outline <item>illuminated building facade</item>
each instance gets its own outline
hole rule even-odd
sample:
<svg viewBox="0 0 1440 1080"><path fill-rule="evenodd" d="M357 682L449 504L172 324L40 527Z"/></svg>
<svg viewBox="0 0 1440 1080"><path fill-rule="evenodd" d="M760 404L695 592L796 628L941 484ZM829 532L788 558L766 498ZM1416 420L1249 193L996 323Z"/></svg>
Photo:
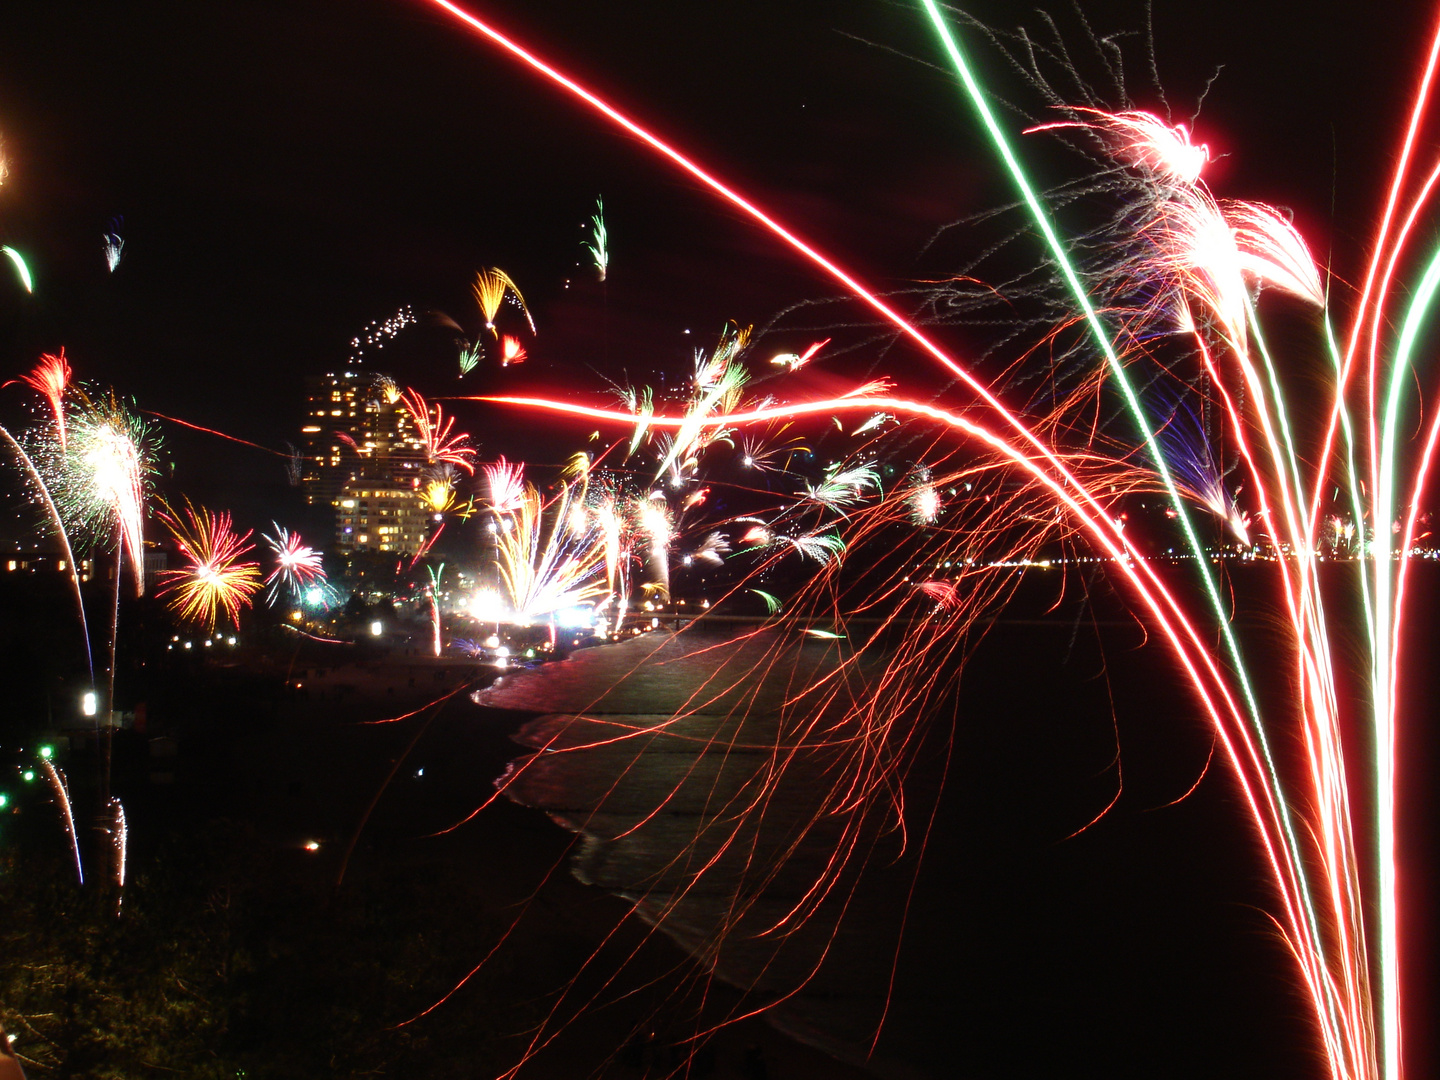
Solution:
<svg viewBox="0 0 1440 1080"><path fill-rule="evenodd" d="M301 431L301 485L309 505L330 505L335 511L334 547L341 555L362 552L413 552L423 543L428 516L418 494L426 455L412 418L400 400L393 382L373 372L344 371L306 378L306 419Z"/></svg>
<svg viewBox="0 0 1440 1080"><path fill-rule="evenodd" d="M336 550L342 554L361 552L416 552L424 542L432 517L412 487L375 484L362 478L345 484L336 502Z"/></svg>

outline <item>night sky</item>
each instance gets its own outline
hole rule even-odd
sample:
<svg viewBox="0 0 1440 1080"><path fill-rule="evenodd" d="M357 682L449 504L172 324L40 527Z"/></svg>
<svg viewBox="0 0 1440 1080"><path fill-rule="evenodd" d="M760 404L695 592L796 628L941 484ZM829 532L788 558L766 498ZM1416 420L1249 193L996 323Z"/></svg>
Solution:
<svg viewBox="0 0 1440 1080"><path fill-rule="evenodd" d="M520 283L540 325L529 381L590 365L610 375L672 369L690 353L687 327L708 344L725 320L762 324L795 299L832 297L838 290L649 154L421 2L45 4L6 14L0 39L0 121L13 171L0 197L2 238L28 255L39 285L34 299L0 295L0 324L12 371L26 366L37 350L66 346L80 376L133 393L144 406L273 445L295 431L299 375L343 364L354 335L404 304L441 311L476 330L469 284L479 266L501 265ZM676 12L674 5L536 2L488 14L719 171L881 287L907 281L934 229L1007 196L937 60L928 32L908 4L745 3ZM1294 20L1292 5L1195 6L1159 3L1155 16L1158 66L1177 118L1186 116L1217 66L1197 135L1219 152L1218 190L1290 206L1318 249L1348 255L1367 225L1405 87L1406 45L1420 25L1397 10ZM604 318L579 243L596 195L605 196L613 262ZM1098 31L1143 28L1142 4L1087 5ZM124 217L125 259L112 278L101 260L100 237L113 217ZM401 372L432 396L452 388L455 368L437 357L433 367ZM1133 97L1157 105L1143 69L1129 72ZM974 9L1000 26L1016 20L1005 4Z"/></svg>
<svg viewBox="0 0 1440 1080"><path fill-rule="evenodd" d="M403 305L445 313L474 334L480 325L468 287L479 267L502 266L521 286L539 327L526 366L459 379L447 331L424 325L367 362L432 396L539 388L603 394L606 379L683 372L694 346L711 344L726 320L762 325L798 300L834 298L838 289L651 154L420 0L189 0L168 2L10 4L0 18L0 129L11 174L0 192L0 241L25 252L37 283L34 297L23 296L0 264L0 348L5 378L29 369L39 352L65 348L79 378L113 386L154 410L280 449L299 432L304 375L346 366L351 338ZM920 251L939 227L1010 197L916 8L904 3L749 0L712 4L528 2L474 8L687 150L875 284L893 288L928 270ZM1339 278L1357 275L1429 23L1422 6L1155 1L1156 63L1176 120L1189 116L1217 68L1195 131L1220 157L1211 177L1218 193L1285 206ZM177 487L243 504L247 492L281 485L281 461L167 427ZM455 406L485 455L534 456L545 436L497 410ZM612 251L611 280L602 292L579 247L597 195L604 197ZM1143 30L1145 4L1113 0L1083 5L1097 31ZM124 257L113 276L105 268L100 236L123 216ZM968 9L1001 27L1021 19L1021 7L991 0ZM1136 104L1159 105L1141 64L1128 72ZM797 330L776 333L776 352L810 342ZM0 422L18 418L13 388L0 403Z"/></svg>

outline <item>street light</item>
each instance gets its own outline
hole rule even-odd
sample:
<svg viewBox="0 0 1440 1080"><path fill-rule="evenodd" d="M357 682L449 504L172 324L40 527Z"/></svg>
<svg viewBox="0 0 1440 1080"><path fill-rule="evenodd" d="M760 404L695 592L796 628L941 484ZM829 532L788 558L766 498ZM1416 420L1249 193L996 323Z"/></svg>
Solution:
<svg viewBox="0 0 1440 1080"><path fill-rule="evenodd" d="M96 691L86 691L82 697L82 714L87 717L93 717L97 715L98 709L98 699Z"/></svg>
<svg viewBox="0 0 1440 1080"><path fill-rule="evenodd" d="M371 622L370 627L370 632L372 636L378 637L382 635L383 631L383 625L381 621L376 620Z"/></svg>

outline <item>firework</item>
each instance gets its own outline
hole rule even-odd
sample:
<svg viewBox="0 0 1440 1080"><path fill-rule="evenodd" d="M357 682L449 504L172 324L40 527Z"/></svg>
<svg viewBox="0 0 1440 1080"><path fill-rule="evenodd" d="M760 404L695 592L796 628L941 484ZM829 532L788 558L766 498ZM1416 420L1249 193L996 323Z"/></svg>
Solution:
<svg viewBox="0 0 1440 1080"><path fill-rule="evenodd" d="M812 344L802 354L786 353L778 354L770 360L771 364L781 366L791 372L798 370L809 362L832 339L826 338L825 340Z"/></svg>
<svg viewBox="0 0 1440 1080"><path fill-rule="evenodd" d="M118 266L122 256L124 245L124 240L119 231L123 225L123 218L115 218L110 223L110 230L102 236L104 257L108 269L112 274Z"/></svg>
<svg viewBox="0 0 1440 1080"><path fill-rule="evenodd" d="M18 251L7 245L0 247L0 252L9 258L13 265L20 281L27 293L33 293L33 280L26 261Z"/></svg>
<svg viewBox="0 0 1440 1080"><path fill-rule="evenodd" d="M41 472L20 442L1 425L0 434L20 461L40 500L45 507L65 556L74 595L82 640L84 644L87 666L92 685L94 681L93 655L88 624L81 587L79 570L60 509L56 504Z"/></svg>
<svg viewBox="0 0 1440 1080"><path fill-rule="evenodd" d="M1037 125L1026 130L1026 134L1068 128L1088 128L1102 133L1111 142L1113 155L1124 164L1137 168L1163 183L1194 185L1211 157L1206 144L1194 145L1186 125L1170 125L1147 111L1129 110L1111 113L1085 106L1069 106L1082 118Z"/></svg>
<svg viewBox="0 0 1440 1080"><path fill-rule="evenodd" d="M440 405L429 406L421 395L412 389L405 392L400 398L415 424L426 453L427 460L431 465L444 464L452 465L473 474L476 450L469 445L469 435L452 433L454 418L445 419Z"/></svg>
<svg viewBox="0 0 1440 1080"><path fill-rule="evenodd" d="M427 567L428 575L427 601L432 629L432 651L434 656L438 657L442 655L442 632L439 596L440 583L444 568L443 562L438 568Z"/></svg>
<svg viewBox="0 0 1440 1080"><path fill-rule="evenodd" d="M778 613L781 609L782 605L779 599L771 593L754 588L746 590L760 597L766 608L767 614L774 615Z"/></svg>
<svg viewBox="0 0 1440 1080"><path fill-rule="evenodd" d="M83 867L68 787L64 774L53 762L47 746L41 750L41 768L50 786L62 816L67 836L72 848L72 854L79 883L83 885L84 881Z"/></svg>
<svg viewBox="0 0 1440 1080"><path fill-rule="evenodd" d="M0 385L10 385L15 382L22 381L45 397L50 404L55 420L56 432L61 451L66 449L67 436L65 422L64 397L70 381L71 369L62 347L58 355L42 354L39 362L33 372Z"/></svg>
<svg viewBox="0 0 1440 1080"><path fill-rule="evenodd" d="M591 218L592 239L582 244L591 255L599 280L602 284L607 280L609 260L608 241L608 232L605 224L603 198L596 197L596 212Z"/></svg>
<svg viewBox="0 0 1440 1080"><path fill-rule="evenodd" d="M518 307L525 316L533 334L535 327L522 296L508 274L497 268L488 268L478 272L472 290L485 321L485 328L498 335L495 320L507 298Z"/></svg>
<svg viewBox="0 0 1440 1080"><path fill-rule="evenodd" d="M67 523L67 532L95 545L118 533L121 551L128 557L137 594L144 590L143 524L150 480L156 469L154 442L149 428L111 392L102 396L76 392L76 404L70 414L66 449L47 456L42 468L47 474L47 483Z"/></svg>
<svg viewBox="0 0 1440 1080"><path fill-rule="evenodd" d="M181 569L162 571L163 586L159 595L169 596L170 607L181 620L203 626L207 633L213 632L222 611L232 625L238 625L240 612L263 585L259 563L241 560L241 556L255 549L249 542L250 530L241 535L234 532L229 512L214 513L204 508L195 508L187 502L179 512L167 511L160 515L188 565Z"/></svg>
<svg viewBox="0 0 1440 1080"><path fill-rule="evenodd" d="M390 376L381 374L375 377L374 383L376 391L387 404L393 405L400 400L402 392L395 380Z"/></svg>
<svg viewBox="0 0 1440 1080"><path fill-rule="evenodd" d="M383 349L386 343L394 339L403 330L417 321L412 308L408 305L404 305L387 318L373 321L350 342L351 351L350 358L351 363L363 362L369 349Z"/></svg>
<svg viewBox="0 0 1440 1080"><path fill-rule="evenodd" d="M524 469L523 463L509 463L502 455L496 462L482 467L487 485L488 499L492 512L498 515L511 514L517 510L525 496Z"/></svg>
<svg viewBox="0 0 1440 1080"><path fill-rule="evenodd" d="M111 842L111 870L113 881L117 887L123 889L126 883L128 847L128 825L123 805L118 798L112 797L107 806L107 813L110 823L106 826Z"/></svg>
<svg viewBox="0 0 1440 1080"><path fill-rule="evenodd" d="M694 562L700 562L716 567L723 565L723 556L731 552L731 545L724 533L717 531L708 534L699 546L685 557L687 563Z"/></svg>
<svg viewBox="0 0 1440 1080"><path fill-rule="evenodd" d="M501 335L501 366L506 367L523 362L527 357L526 349L518 339L510 335Z"/></svg>
<svg viewBox="0 0 1440 1080"><path fill-rule="evenodd" d="M827 469L824 478L818 484L806 484L806 498L831 508L853 506L863 501L869 492L878 492L880 488L879 473L872 464L859 464L847 466L837 463Z"/></svg>
<svg viewBox="0 0 1440 1080"><path fill-rule="evenodd" d="M276 560L275 567L264 580L267 590L267 604L272 605L283 594L295 602L299 602L316 589L325 590L326 582L321 553L306 545L298 534L272 523L275 532L273 536L266 534L261 537L270 548Z"/></svg>
<svg viewBox="0 0 1440 1080"><path fill-rule="evenodd" d="M511 619L523 625L542 620L562 609L582 605L602 598L607 593L602 574L605 564L604 548L590 529L577 537L568 526L572 497L568 487L547 504L536 489L527 485L513 510L514 526L497 533L496 549L501 578L510 602Z"/></svg>
<svg viewBox="0 0 1440 1080"><path fill-rule="evenodd" d="M926 525L934 524L942 512L943 504L940 494L929 480L929 475L921 474L907 496L913 518L917 524Z"/></svg>
<svg viewBox="0 0 1440 1080"><path fill-rule="evenodd" d="M432 514L442 515L456 508L457 504L453 466L445 465L440 467L451 472L428 476L420 490L420 500Z"/></svg>
<svg viewBox="0 0 1440 1080"><path fill-rule="evenodd" d="M1328 429L1318 447L1301 447L1289 420L1283 379L1267 345L1256 298L1263 287L1326 306L1321 275L1294 225L1265 204L1215 198L1201 180L1209 151L1187 129L1130 108L1069 107L1063 121L1030 125L1034 134L1086 134L1103 148L1103 178L1083 190L1121 201L1109 226L1076 242L1065 237L1057 205L1037 190L938 4L922 1L966 95L1045 245L1059 284L1038 301L1052 319L1041 337L1069 366L1023 407L1009 410L987 382L847 272L746 199L591 93L446 0L435 2L641 140L812 261L892 325L956 380L946 404L867 386L845 398L746 408L715 393L739 350L698 364L695 396L678 415L664 415L634 392L626 410L610 411L513 398L518 403L632 424L632 451L659 428L666 431L660 474L691 475L703 447L730 428L863 408L930 423L972 449L967 484L1002 475L1015 478L1008 490L991 481L982 498L1015 534L1005 566L1025 565L1043 538L1085 539L1110 561L1136 607L1174 654L1216 731L1276 886L1277 924L1297 964L1332 1077L1400 1076L1394 782L1397 690L1405 581L1422 493L1440 433L1440 420L1427 426L1422 453L1402 462L1401 422L1424 317L1440 291L1440 258L1414 251L1440 170L1421 182L1410 173L1440 48L1437 34L1344 348L1326 331L1336 371ZM1352 802L1347 731L1316 561L1323 492L1342 489L1341 516L1364 559L1356 561L1368 650L1377 881L1362 874ZM1295 664L1293 703L1261 708L1242 641L1192 516L1199 505L1272 554ZM994 574L967 572L906 583L905 593L926 606L921 625L892 666L896 681L927 679L968 618L1003 594ZM792 550L826 564L817 580L828 585L845 548L898 516L932 525L940 508L932 477L912 491L878 492L844 537L828 528L759 521L738 543L764 551ZM1162 579L1143 543L1124 529L1123 498L1139 493L1163 496L1191 574ZM1180 388L1216 411L1245 481L1247 512L1214 450L1191 439L1172 393ZM983 519L956 500L946 504L945 528L932 530L957 569L977 565ZM1305 749L1299 769L1282 768L1269 746L1278 731ZM1044 59L1027 36L1006 59L1024 73ZM887 703L864 715L868 731L888 731L902 714ZM1102 401L1119 399L1121 422L1082 422ZM1399 283L1399 267L1423 265L1419 281ZM840 510L833 499L816 499L811 495L822 513Z"/></svg>
<svg viewBox="0 0 1440 1080"><path fill-rule="evenodd" d="M462 377L474 370L484 355L483 348L480 341L461 346L459 356L459 363L460 373Z"/></svg>

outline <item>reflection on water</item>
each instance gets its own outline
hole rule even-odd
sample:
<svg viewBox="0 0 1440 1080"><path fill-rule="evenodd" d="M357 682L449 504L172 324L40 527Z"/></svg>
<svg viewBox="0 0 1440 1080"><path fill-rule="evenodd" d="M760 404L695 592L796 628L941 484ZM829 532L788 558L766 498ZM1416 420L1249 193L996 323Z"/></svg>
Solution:
<svg viewBox="0 0 1440 1080"><path fill-rule="evenodd" d="M1308 1077L1312 1043L1287 955L1263 912L1274 904L1229 775L1217 767L1179 804L1205 768L1213 741L1169 663L1131 622L1080 629L1073 618L993 627L969 659L958 694L940 695L935 715L868 741L855 717L878 691L874 667L848 667L848 645L766 635L741 639L650 635L507 678L482 696L484 704L536 713L517 736L530 753L514 762L501 782L511 799L545 811L580 836L573 868L582 879L615 893L723 980L748 990L746 1002L787 1033L882 1076L1056 1077L1103 1071L1110 1077Z"/></svg>
<svg viewBox="0 0 1440 1080"><path fill-rule="evenodd" d="M545 711L515 737L534 752L514 762L501 784L510 799L543 810L582 838L573 866L577 877L633 902L636 912L727 983L748 991L747 1008L767 1007L771 1023L846 1060L865 1062L884 1012L914 858L903 858L892 761L861 737L877 671L846 666L844 645L769 633L736 639L657 635L578 654L566 663L505 680L482 697L485 705ZM868 1067L885 1075L909 1075L900 1063L871 1058Z"/></svg>

